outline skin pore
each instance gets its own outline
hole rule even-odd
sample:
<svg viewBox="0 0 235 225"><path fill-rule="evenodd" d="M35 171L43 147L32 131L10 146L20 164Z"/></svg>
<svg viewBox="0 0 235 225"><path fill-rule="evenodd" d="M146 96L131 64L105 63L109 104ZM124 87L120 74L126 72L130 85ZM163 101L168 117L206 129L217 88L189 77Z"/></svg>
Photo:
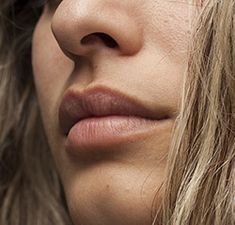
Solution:
<svg viewBox="0 0 235 225"><path fill-rule="evenodd" d="M197 6L185 0L147 0L70 0L56 1L51 0L45 7L34 31L32 47L32 62L35 82L45 130L53 157L56 163L57 169L62 181L70 214L75 225L147 225L152 223L152 218L160 203L162 189L156 194L164 179L167 154L169 148L173 127L179 108L184 73L187 63L187 52L191 29L191 21L197 13ZM92 87L106 87L117 90L142 102L149 108L157 112L159 108L169 117L161 126L154 130L145 131L143 137L133 141L128 141L114 145L103 147L104 151L91 151L72 155L65 151L66 136L60 132L58 117L59 107L65 92L69 89L81 92ZM98 36L94 35L90 43L81 44L81 40L95 33L104 33L115 41L116 47L112 48Z"/></svg>

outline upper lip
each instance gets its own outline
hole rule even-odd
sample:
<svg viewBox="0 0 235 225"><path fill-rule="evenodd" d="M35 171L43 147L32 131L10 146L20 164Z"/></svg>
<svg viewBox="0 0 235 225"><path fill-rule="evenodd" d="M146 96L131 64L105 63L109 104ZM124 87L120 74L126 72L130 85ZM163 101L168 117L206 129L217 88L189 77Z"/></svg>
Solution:
<svg viewBox="0 0 235 225"><path fill-rule="evenodd" d="M66 92L63 97L61 103L59 107L59 125L62 130L63 134L67 135L70 129L78 122L83 119L91 117L97 117L113 115L120 115L133 116L145 118L153 120L159 120L167 117L158 108L158 112L147 107L140 101L124 94L119 91L107 87L101 86L97 86L85 90L81 92L71 89Z"/></svg>

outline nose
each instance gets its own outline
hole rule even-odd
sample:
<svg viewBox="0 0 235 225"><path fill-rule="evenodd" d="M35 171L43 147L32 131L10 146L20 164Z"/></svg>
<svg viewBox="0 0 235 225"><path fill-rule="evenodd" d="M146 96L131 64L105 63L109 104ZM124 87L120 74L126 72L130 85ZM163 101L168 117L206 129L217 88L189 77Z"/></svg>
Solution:
<svg viewBox="0 0 235 225"><path fill-rule="evenodd" d="M51 27L54 35L60 47L65 54L71 58L71 55L87 56L101 50L109 50L116 51L121 55L133 55L139 52L142 46L142 34L140 24L136 20L130 8L121 3L117 0L88 0L84 1L80 0L64 0L57 9L53 17Z"/></svg>

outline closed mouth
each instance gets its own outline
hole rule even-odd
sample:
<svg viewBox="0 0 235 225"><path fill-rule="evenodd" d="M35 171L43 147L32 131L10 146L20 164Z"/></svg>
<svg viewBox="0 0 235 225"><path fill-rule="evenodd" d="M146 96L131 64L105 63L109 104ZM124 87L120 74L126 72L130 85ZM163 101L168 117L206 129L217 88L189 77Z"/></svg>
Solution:
<svg viewBox="0 0 235 225"><path fill-rule="evenodd" d="M160 120L165 119L169 117L163 109L159 108L153 110L147 107L139 100L135 98L129 96L111 88L102 86L94 86L96 87L89 88L82 91L68 90L63 97L62 101L59 108L59 125L61 130L63 134L67 136L71 128L77 123L82 120L89 118L97 117L116 116L123 116L138 117L150 120Z"/></svg>

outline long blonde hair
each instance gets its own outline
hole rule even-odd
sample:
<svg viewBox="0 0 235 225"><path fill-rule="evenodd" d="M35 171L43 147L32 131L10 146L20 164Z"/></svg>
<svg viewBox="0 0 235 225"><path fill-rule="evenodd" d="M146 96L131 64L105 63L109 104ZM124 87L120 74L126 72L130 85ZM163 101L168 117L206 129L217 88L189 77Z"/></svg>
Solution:
<svg viewBox="0 0 235 225"><path fill-rule="evenodd" d="M167 176L163 185L164 193L160 209L156 215L154 224L169 225L235 225L235 117L235 0L205 0L195 30L189 52L189 60L183 91L180 111L176 121L175 130L168 156ZM50 152L41 120L37 98L34 85L31 64L31 40L33 30L43 7L35 7L34 1L30 0L23 1L15 0L1 0L0 11L0 200L0 225L52 225L67 225L71 224L61 183L55 168L54 162Z"/></svg>
<svg viewBox="0 0 235 225"><path fill-rule="evenodd" d="M199 17L193 37L193 41L191 46L187 73L185 79L181 109L178 117L171 148L168 159L168 172L167 179L165 183L165 195L163 198L163 212L164 224L175 225L195 224L210 225L231 225L235 224L235 0L208 0L203 2L203 8Z"/></svg>

